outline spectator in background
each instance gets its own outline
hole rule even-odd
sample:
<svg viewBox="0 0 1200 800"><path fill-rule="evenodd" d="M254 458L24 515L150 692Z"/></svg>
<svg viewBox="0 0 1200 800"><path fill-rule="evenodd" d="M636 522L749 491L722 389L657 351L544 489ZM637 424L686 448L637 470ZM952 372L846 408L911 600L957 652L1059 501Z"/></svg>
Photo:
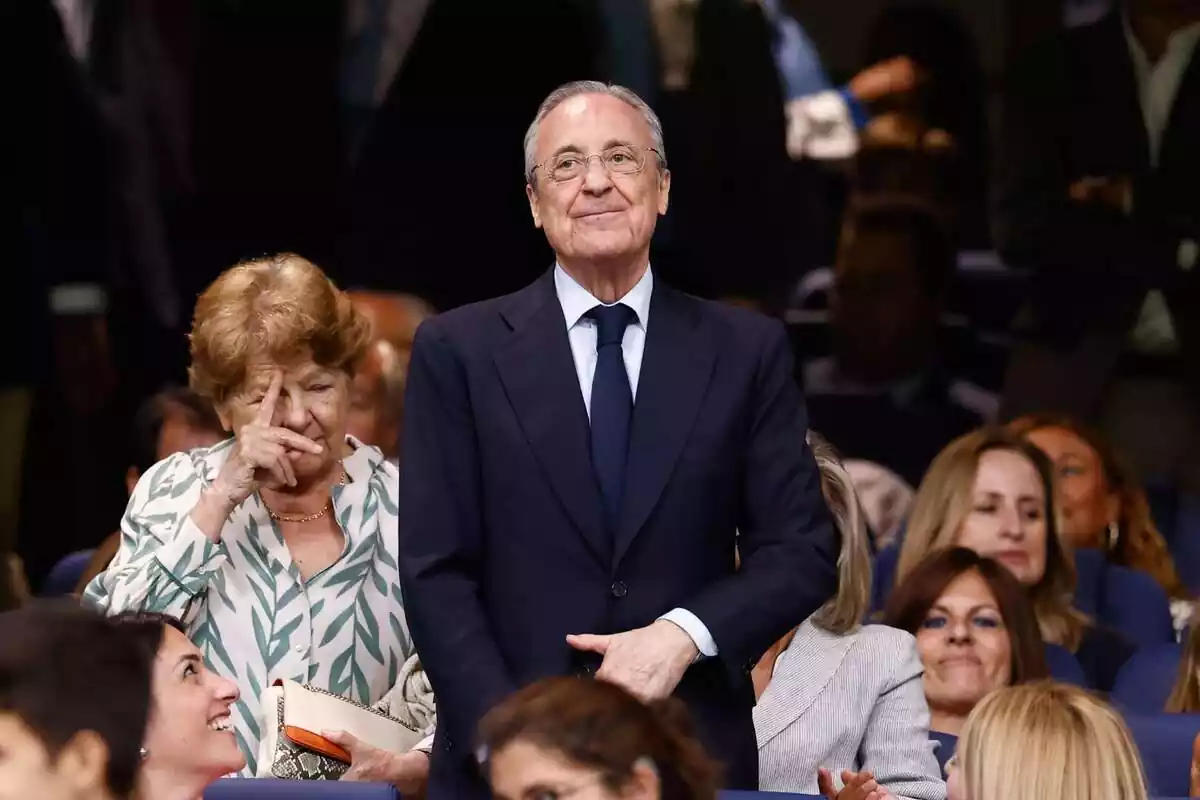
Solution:
<svg viewBox="0 0 1200 800"><path fill-rule="evenodd" d="M210 401L189 388L177 387L164 390L144 401L134 418L133 443L134 463L129 466L126 475L126 485L131 498L140 479L151 467L174 454L215 445L228 437ZM107 568L118 551L121 541L121 532L117 531L108 536L94 551L77 584L74 594L80 594L93 579Z"/></svg>
<svg viewBox="0 0 1200 800"><path fill-rule="evenodd" d="M958 222L953 237L955 248L982 248L990 241L988 214L989 137L986 110L987 87L976 41L958 14L942 4L912 1L889 3L870 26L862 65L874 65L903 55L914 63L922 78L906 92L892 92L880 97L873 110L877 117L895 113L914 119L924 131L943 131L956 152L953 197Z"/></svg>
<svg viewBox="0 0 1200 800"><path fill-rule="evenodd" d="M479 744L485 773L494 795L501 800L575 796L609 800L717 800L717 768L692 735L685 706L673 697L645 705L621 688L607 682L560 677L544 679L516 693L488 713L480 723Z"/></svg>
<svg viewBox="0 0 1200 800"><path fill-rule="evenodd" d="M1036 414L1023 417L1009 424L1007 429L1027 438L1051 459L1057 471L1056 484L1061 512L1061 534L1070 546L1104 550L1109 562L1143 571L1155 579L1172 600L1172 612L1178 630L1182 631L1191 618L1193 606L1191 596L1179 577L1166 542L1154 523L1145 490L1116 451L1101 434L1070 417L1056 414Z"/></svg>
<svg viewBox="0 0 1200 800"><path fill-rule="evenodd" d="M135 796L142 759L139 754L151 706L153 656L110 620L71 604L37 603L0 615L0 739L3 743L3 756L0 760L0 796L7 800L126 800Z"/></svg>
<svg viewBox="0 0 1200 800"><path fill-rule="evenodd" d="M1029 54L1015 70L1004 101L1003 151L996 234L1005 262L1034 270L1029 302L1018 323L1023 342L1014 353L1005 382L1005 416L1052 410L1096 424L1143 477L1179 482L1192 491L1200 487L1200 314L1200 194L1195 190L1200 174L1200 78L1195 51L1200 35L1200 4L1190 0L1119 0L1100 20L1064 32Z"/></svg>
<svg viewBox="0 0 1200 800"><path fill-rule="evenodd" d="M1120 715L1101 700L1079 688L1041 680L1031 684L1001 689L982 701L971 714L964 728L948 775L949 800L1009 800L1013 798L1054 798L1058 800L1148 800L1146 779L1136 745Z"/></svg>
<svg viewBox="0 0 1200 800"><path fill-rule="evenodd" d="M1025 588L1044 640L1073 652L1094 688L1109 692L1120 668L1136 649L1123 635L1097 624L1073 607L1076 574L1073 560L1059 536L1053 465L1042 451L1024 439L998 430L981 429L959 438L940 452L920 485L900 552L895 580L902 582L932 551L952 545L966 547L1002 563Z"/></svg>
<svg viewBox="0 0 1200 800"><path fill-rule="evenodd" d="M198 299L191 338L193 387L215 405L224 427L235 435L218 447L174 455L141 478L122 521L122 544L114 562L86 589L84 601L110 612L149 611L179 615L211 670L237 683L240 693L232 720L251 775L259 772L258 751L263 720L260 693L276 679L305 676L305 682L368 706L386 696L413 650L399 589L397 515L398 475L378 450L345 436L350 380L369 342L369 324L317 266L297 256L287 254L241 263L224 272ZM425 751L392 755L389 778L412 792L423 783L429 765Z"/></svg>
<svg viewBox="0 0 1200 800"><path fill-rule="evenodd" d="M914 634L924 669L924 689L931 713L931 731L958 736L971 710L985 697L997 688L1048 677L1044 651L1033 610L1020 584L1003 566L966 548L956 547L933 552L910 571L889 599L882 618L882 623Z"/></svg>
<svg viewBox="0 0 1200 800"><path fill-rule="evenodd" d="M865 519L850 478L834 449L811 430L808 439L821 473L822 492L841 538L837 595L767 651L752 672L758 701L753 711L759 751L759 790L810 793L817 791L840 800L852 800L877 789L889 797L943 800L946 790L928 740L929 712L921 686L922 665L912 636L889 627L861 624L869 609L871 597L871 550ZM839 792L833 789L832 775L839 775L847 787Z"/></svg>
<svg viewBox="0 0 1200 800"><path fill-rule="evenodd" d="M174 454L212 446L224 440L228 436L211 402L190 388L176 387L161 391L145 401L135 416L133 436L135 460L126 473L126 485L131 495L142 476L154 465Z"/></svg>
<svg viewBox="0 0 1200 800"><path fill-rule="evenodd" d="M411 295L363 292L349 292L348 297L372 324L372 339L366 354L351 383L351 398L347 426L348 434L363 442L380 448L388 459L398 466L399 439L403 415L403 400L409 356L416 331L420 324L435 313L427 303Z"/></svg>
<svg viewBox="0 0 1200 800"><path fill-rule="evenodd" d="M956 265L954 250L940 221L922 205L887 202L858 208L848 217L838 255L831 300L832 356L806 363L803 373L813 427L822 431L837 448L852 458L870 460L891 468L915 486L936 453L952 439L980 425L989 411L983 391L949 375L941 353L940 322Z"/></svg>
<svg viewBox="0 0 1200 800"><path fill-rule="evenodd" d="M142 750L136 797L148 800L201 800L204 788L220 777L240 770L245 764L232 724L232 706L239 694L236 684L217 675L204 665L203 654L186 636L183 625L174 617L146 612L131 612L114 617L121 634L136 641L152 661L151 701Z"/></svg>

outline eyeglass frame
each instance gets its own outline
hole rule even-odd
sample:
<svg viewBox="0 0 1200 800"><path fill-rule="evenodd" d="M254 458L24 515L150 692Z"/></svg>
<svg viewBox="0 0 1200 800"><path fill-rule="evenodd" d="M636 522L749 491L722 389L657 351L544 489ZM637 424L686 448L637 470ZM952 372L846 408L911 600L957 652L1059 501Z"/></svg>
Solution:
<svg viewBox="0 0 1200 800"><path fill-rule="evenodd" d="M654 147L629 144L615 144L598 153L584 154L569 150L554 155L540 163L533 165L527 178L532 185L536 171L540 168L547 174L547 178L558 185L570 182L586 175L592 159L598 157L603 168L610 176L614 174L633 175L640 174L645 168L647 160L643 160L636 170L626 173L614 173L604 161L604 154L619 148L625 148L653 153L660 169L666 170L667 166L666 161L660 150ZM583 171L577 176L563 180L558 180L553 177L553 172L545 167L549 162L574 152L584 163Z"/></svg>

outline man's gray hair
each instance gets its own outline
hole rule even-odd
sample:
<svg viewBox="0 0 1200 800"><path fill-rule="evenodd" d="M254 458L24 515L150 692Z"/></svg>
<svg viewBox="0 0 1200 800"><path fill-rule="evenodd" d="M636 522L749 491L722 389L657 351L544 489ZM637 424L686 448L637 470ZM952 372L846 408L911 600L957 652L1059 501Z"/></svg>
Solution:
<svg viewBox="0 0 1200 800"><path fill-rule="evenodd" d="M534 186L535 156L536 145L541 122L559 105L573 97L586 94L605 94L618 98L639 112L650 129L653 148L657 151L659 169L666 169L667 164L662 125L656 113L641 97L627 87L590 80L583 80L564 84L549 94L540 106L524 137L525 176L529 184Z"/></svg>

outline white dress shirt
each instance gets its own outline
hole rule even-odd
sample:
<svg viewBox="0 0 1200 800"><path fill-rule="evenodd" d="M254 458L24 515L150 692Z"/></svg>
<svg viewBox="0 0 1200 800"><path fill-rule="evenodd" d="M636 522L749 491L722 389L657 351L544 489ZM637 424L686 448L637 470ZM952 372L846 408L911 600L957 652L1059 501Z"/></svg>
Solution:
<svg viewBox="0 0 1200 800"><path fill-rule="evenodd" d="M1163 138L1182 79L1190 63L1200 36L1200 22L1177 30L1170 36L1165 52L1153 63L1133 32L1127 16L1122 16L1123 29L1133 64L1140 105L1147 134L1151 167L1157 167ZM1135 348L1140 352L1173 352L1177 347L1177 340L1172 319L1163 294L1158 290L1152 290L1146 297L1131 337ZM1197 244L1189 239L1180 243L1177 262L1182 269L1192 269L1197 259Z"/></svg>
<svg viewBox="0 0 1200 800"><path fill-rule="evenodd" d="M585 406L590 420L590 410L592 385L597 362L597 332L595 323L586 313L602 303L556 264L554 275L556 293L563 311L574 362ZM622 342L623 358L635 403L648 326L653 286L652 270L647 266L645 273L630 291L616 302L628 306L635 312L636 322L626 328ZM706 625L694 613L682 608L675 608L660 617L682 628L691 638L702 656L717 656L718 649Z"/></svg>

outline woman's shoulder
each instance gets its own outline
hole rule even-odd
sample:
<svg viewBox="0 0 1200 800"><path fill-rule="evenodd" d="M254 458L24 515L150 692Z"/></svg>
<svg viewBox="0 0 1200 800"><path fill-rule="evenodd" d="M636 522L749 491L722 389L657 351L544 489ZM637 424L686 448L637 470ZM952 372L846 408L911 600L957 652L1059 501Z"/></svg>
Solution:
<svg viewBox="0 0 1200 800"><path fill-rule="evenodd" d="M849 632L838 634L827 631L807 620L798 630L788 649L792 654L807 653L811 657L815 653L840 650L843 654L838 670L851 670L861 675L868 673L878 675L881 680L889 680L897 674L902 681L913 669L921 670L914 637L906 631L878 624L862 625Z"/></svg>
<svg viewBox="0 0 1200 800"><path fill-rule="evenodd" d="M213 480L228 457L233 442L232 437L210 447L175 453L160 461L150 468L140 477L134 491L134 499L143 503L180 501L190 494L188 490L195 486L198 490Z"/></svg>

